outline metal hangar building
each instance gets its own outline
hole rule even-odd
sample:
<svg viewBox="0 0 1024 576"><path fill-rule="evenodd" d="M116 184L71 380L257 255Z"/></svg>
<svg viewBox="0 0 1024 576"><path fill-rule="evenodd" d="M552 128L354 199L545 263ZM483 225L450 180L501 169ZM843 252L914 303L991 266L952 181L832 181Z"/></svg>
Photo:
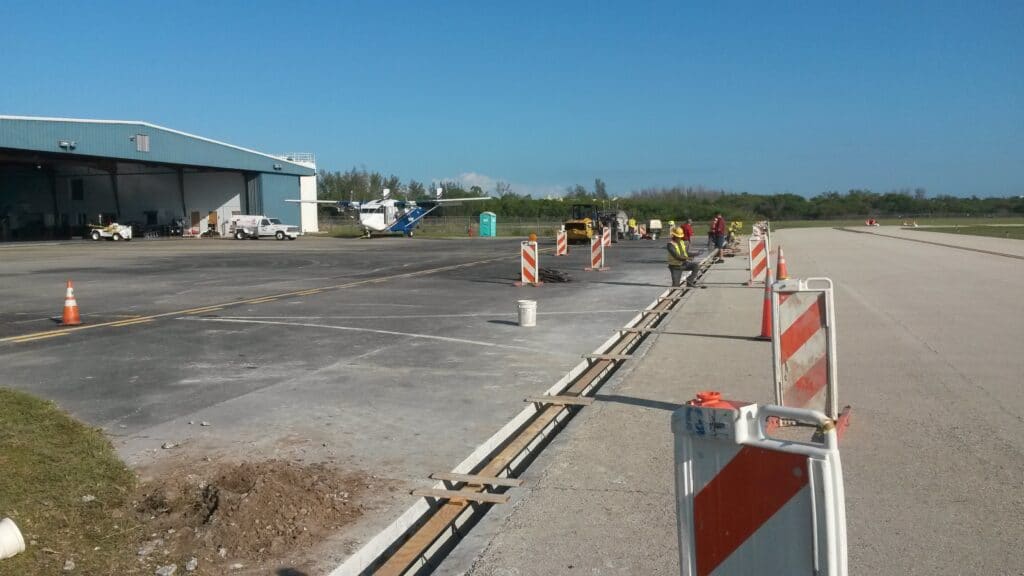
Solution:
<svg viewBox="0 0 1024 576"><path fill-rule="evenodd" d="M0 241L69 238L85 234L89 225L115 221L149 230L172 229L172 224L205 234L224 234L232 214L260 214L302 227L303 231L317 231L316 204L285 203L286 198L316 199L316 167L312 154L271 155L144 122L8 116L0 116Z"/></svg>

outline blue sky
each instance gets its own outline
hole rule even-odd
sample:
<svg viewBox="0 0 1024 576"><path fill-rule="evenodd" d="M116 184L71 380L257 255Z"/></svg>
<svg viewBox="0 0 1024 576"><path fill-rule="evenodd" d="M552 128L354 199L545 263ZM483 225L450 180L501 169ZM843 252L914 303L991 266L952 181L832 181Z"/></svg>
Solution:
<svg viewBox="0 0 1024 576"><path fill-rule="evenodd" d="M517 192L543 195L602 177L614 195L652 186L697 185L758 193L792 192L811 196L826 190L926 187L930 194L1024 195L1024 2L791 2L214 2L4 2L2 6L0 114L143 120L269 152L314 151L321 168L343 170L356 165L423 181L456 178L490 187L497 180L509 181Z"/></svg>

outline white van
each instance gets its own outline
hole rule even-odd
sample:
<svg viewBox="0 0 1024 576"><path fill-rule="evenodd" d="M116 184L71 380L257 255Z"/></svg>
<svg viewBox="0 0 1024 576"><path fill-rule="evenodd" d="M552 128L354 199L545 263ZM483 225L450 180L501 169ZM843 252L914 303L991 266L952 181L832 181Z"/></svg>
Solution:
<svg viewBox="0 0 1024 576"><path fill-rule="evenodd" d="M229 234L240 240L248 238L255 239L262 237L274 237L278 240L295 240L301 233L299 227L282 224L280 220L262 215L235 215L230 218Z"/></svg>

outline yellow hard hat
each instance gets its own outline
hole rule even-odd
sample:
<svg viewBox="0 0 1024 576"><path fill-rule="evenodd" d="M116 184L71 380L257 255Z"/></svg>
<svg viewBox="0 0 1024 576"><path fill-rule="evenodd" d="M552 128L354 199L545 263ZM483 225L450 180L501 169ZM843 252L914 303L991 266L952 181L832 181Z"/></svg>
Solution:
<svg viewBox="0 0 1024 576"><path fill-rule="evenodd" d="M672 237L677 238L684 238L685 236L684 231L680 228L673 228L671 233Z"/></svg>

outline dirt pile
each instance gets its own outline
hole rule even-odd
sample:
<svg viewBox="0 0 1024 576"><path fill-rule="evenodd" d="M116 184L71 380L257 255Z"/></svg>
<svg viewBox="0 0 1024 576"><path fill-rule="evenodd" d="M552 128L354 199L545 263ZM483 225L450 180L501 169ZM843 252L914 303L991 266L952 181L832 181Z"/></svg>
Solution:
<svg viewBox="0 0 1024 576"><path fill-rule="evenodd" d="M149 538L137 552L144 563L157 566L176 563L182 572L193 556L199 565L192 574L265 573L281 567L293 567L302 564L303 554L327 535L340 529L360 516L363 510L354 500L366 486L366 479L358 474L344 474L323 465L303 465L282 461L268 461L259 463L211 464L204 468L162 474L159 479L142 483L136 511Z"/></svg>

